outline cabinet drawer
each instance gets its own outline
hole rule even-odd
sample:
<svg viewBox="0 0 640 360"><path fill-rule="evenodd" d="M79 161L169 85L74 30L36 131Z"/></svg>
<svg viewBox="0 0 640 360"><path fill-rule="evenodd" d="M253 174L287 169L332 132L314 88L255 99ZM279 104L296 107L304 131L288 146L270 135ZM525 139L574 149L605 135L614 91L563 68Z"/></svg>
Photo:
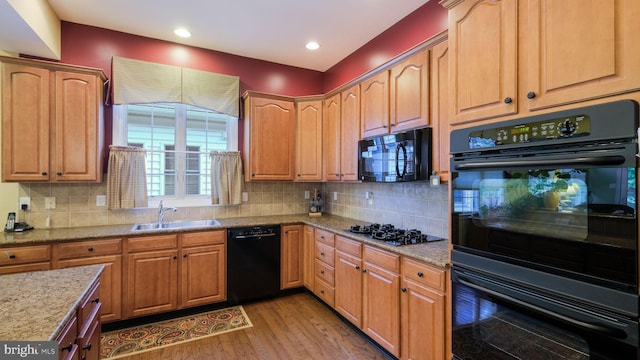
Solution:
<svg viewBox="0 0 640 360"><path fill-rule="evenodd" d="M108 239L84 241L60 244L56 244L54 250L57 255L57 258L61 260L92 256L96 256L117 254L121 254L122 250L122 239L118 238L119 239Z"/></svg>
<svg viewBox="0 0 640 360"><path fill-rule="evenodd" d="M189 247L205 245L211 245L224 244L226 237L226 231L222 230L217 231L213 231L199 232L180 234L181 243L182 247Z"/></svg>
<svg viewBox="0 0 640 360"><path fill-rule="evenodd" d="M172 249L177 248L177 235L159 235L157 236L148 236L136 238L129 238L127 246L128 246L128 252L136 252L153 250Z"/></svg>
<svg viewBox="0 0 640 360"><path fill-rule="evenodd" d="M28 272L36 271L40 271L51 270L51 263L47 261L47 262L32 263L19 265L0 266L0 275L12 274Z"/></svg>
<svg viewBox="0 0 640 360"><path fill-rule="evenodd" d="M334 245L335 240L335 236L333 233L320 229L315 228L315 237L316 241L322 242L333 247Z"/></svg>
<svg viewBox="0 0 640 360"><path fill-rule="evenodd" d="M59 359L77 359L78 347L76 343L76 339L78 332L77 317L74 316L64 327L60 334L58 336L56 340L59 343L58 348Z"/></svg>
<svg viewBox="0 0 640 360"><path fill-rule="evenodd" d="M1 248L0 251L0 266L5 266L33 262L46 262L50 261L51 249L51 245L40 245L36 246L27 246L23 247Z"/></svg>
<svg viewBox="0 0 640 360"><path fill-rule="evenodd" d="M341 236L336 236L335 246L336 250L340 251L358 258L362 258L362 246L361 242L354 240L348 239Z"/></svg>
<svg viewBox="0 0 640 360"><path fill-rule="evenodd" d="M316 277L314 293L320 298L332 307L334 307L335 301L335 289L331 286L322 281L322 279Z"/></svg>
<svg viewBox="0 0 640 360"><path fill-rule="evenodd" d="M403 258L402 267L402 272L403 278L410 279L418 283L431 288L442 291L445 291L446 283L446 274L444 269L440 269L430 265L414 260L406 258Z"/></svg>
<svg viewBox="0 0 640 360"><path fill-rule="evenodd" d="M364 246L364 262L376 265L391 272L400 273L400 256L386 251L369 246Z"/></svg>
<svg viewBox="0 0 640 360"><path fill-rule="evenodd" d="M321 279L329 285L334 286L334 268L329 266L322 261L316 260L315 263L315 273L316 277Z"/></svg>
<svg viewBox="0 0 640 360"><path fill-rule="evenodd" d="M316 249L315 254L317 259L333 267L334 265L334 251L335 251L333 247L326 244L320 242L316 242Z"/></svg>
<svg viewBox="0 0 640 360"><path fill-rule="evenodd" d="M99 317L100 307L101 309L100 288L100 284L98 281L84 298L83 298L78 311L78 321L80 329L79 330L83 337L86 332L90 324Z"/></svg>

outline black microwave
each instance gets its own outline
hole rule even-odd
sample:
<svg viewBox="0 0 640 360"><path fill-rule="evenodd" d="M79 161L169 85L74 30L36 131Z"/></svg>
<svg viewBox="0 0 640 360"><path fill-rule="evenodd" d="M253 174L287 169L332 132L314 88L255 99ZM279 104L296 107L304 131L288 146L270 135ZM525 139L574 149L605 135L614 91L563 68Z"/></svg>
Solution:
<svg viewBox="0 0 640 360"><path fill-rule="evenodd" d="M384 135L369 139L358 141L359 151L359 166L358 173L359 179L365 182L399 182L428 180L431 173L431 149L432 129L427 127L400 133Z"/></svg>

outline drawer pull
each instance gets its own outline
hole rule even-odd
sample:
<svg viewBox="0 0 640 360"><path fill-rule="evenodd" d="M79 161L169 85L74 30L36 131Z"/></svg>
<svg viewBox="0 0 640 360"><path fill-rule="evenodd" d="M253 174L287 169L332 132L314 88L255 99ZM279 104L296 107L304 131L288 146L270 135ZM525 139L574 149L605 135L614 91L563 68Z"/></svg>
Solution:
<svg viewBox="0 0 640 360"><path fill-rule="evenodd" d="M89 247L88 250L89 252L93 252L94 250L94 248L93 247Z"/></svg>
<svg viewBox="0 0 640 360"><path fill-rule="evenodd" d="M60 352L68 351L70 352L73 348L73 343L69 343L69 345L60 348Z"/></svg>
<svg viewBox="0 0 640 360"><path fill-rule="evenodd" d="M325 255L322 251L320 255L324 257Z"/></svg>
<svg viewBox="0 0 640 360"><path fill-rule="evenodd" d="M405 287L401 288L401 290L404 294L407 290L407 288L403 288Z"/></svg>
<svg viewBox="0 0 640 360"><path fill-rule="evenodd" d="M91 300L91 303L98 303L100 302L100 298L98 297L94 298L96 299Z"/></svg>
<svg viewBox="0 0 640 360"><path fill-rule="evenodd" d="M324 275L324 270L320 270L320 273Z"/></svg>
<svg viewBox="0 0 640 360"><path fill-rule="evenodd" d="M355 268L357 270L361 269L360 268L360 266L356 265Z"/></svg>
<svg viewBox="0 0 640 360"><path fill-rule="evenodd" d="M362 269L362 272L365 273L368 271L366 269Z"/></svg>
<svg viewBox="0 0 640 360"><path fill-rule="evenodd" d="M184 253L183 258L187 258L187 256L189 255L185 254Z"/></svg>
<svg viewBox="0 0 640 360"><path fill-rule="evenodd" d="M172 258L175 260L176 258L177 260L177 256L174 255Z"/></svg>
<svg viewBox="0 0 640 360"><path fill-rule="evenodd" d="M423 277L424 276L423 272L418 272L417 275L419 277Z"/></svg>
<svg viewBox="0 0 640 360"><path fill-rule="evenodd" d="M321 290L320 293L323 294L324 294L324 290Z"/></svg>
<svg viewBox="0 0 640 360"><path fill-rule="evenodd" d="M90 343L86 345L81 349L84 350L88 350L90 351L92 347L92 344Z"/></svg>
<svg viewBox="0 0 640 360"><path fill-rule="evenodd" d="M16 255L12 254L10 256L9 254L9 259L15 259L16 257Z"/></svg>

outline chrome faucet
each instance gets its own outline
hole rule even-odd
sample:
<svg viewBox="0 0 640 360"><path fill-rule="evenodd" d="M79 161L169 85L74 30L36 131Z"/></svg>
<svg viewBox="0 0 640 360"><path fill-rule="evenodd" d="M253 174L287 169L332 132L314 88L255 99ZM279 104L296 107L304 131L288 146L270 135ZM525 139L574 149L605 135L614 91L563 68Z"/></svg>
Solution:
<svg viewBox="0 0 640 360"><path fill-rule="evenodd" d="M177 212L177 208L175 207L164 207L163 204L163 200L160 200L158 210L158 219L157 217L158 223L160 223L164 222L164 217L166 212L170 211Z"/></svg>

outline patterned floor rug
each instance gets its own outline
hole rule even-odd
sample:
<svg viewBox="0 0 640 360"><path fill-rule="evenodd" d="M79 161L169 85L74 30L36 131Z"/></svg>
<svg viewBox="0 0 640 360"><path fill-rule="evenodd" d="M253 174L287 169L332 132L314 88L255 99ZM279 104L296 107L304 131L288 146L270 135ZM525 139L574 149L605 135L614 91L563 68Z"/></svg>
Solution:
<svg viewBox="0 0 640 360"><path fill-rule="evenodd" d="M184 342L220 334L253 326L241 305L189 316L103 333L101 337L100 359L113 359L130 355L135 352L147 351Z"/></svg>

